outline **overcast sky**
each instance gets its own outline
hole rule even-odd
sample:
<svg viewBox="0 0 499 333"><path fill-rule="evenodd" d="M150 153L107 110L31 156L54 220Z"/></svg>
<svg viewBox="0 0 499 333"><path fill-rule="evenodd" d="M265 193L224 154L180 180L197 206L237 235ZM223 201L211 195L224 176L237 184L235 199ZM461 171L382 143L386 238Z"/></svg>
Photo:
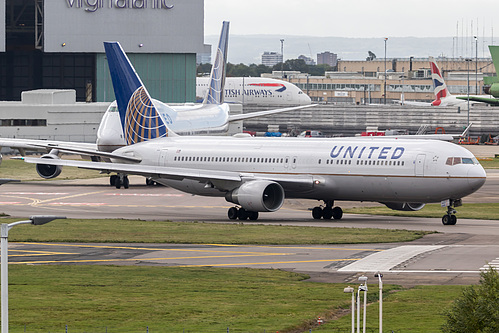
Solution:
<svg viewBox="0 0 499 333"><path fill-rule="evenodd" d="M399 0L236 0L205 0L205 35L219 35L222 20L231 21L231 34L238 35L260 34L353 37L453 37L458 32L459 36L491 36L494 28L494 35L499 35L499 26L493 27L493 20L499 17L499 0L489 0L468 1L460 0L419 0L415 1ZM473 23L473 32L470 31Z"/></svg>

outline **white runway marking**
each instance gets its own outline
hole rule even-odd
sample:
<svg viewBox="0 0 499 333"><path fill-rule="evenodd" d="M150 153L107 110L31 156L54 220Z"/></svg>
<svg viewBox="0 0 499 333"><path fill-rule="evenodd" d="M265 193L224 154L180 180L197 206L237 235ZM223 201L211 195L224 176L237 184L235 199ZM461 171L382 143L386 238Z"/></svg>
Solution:
<svg viewBox="0 0 499 333"><path fill-rule="evenodd" d="M407 246L401 246L372 254L356 262L339 269L340 272L373 272L380 271L385 272L398 265L414 257L423 253L440 249L446 246L415 246L409 245Z"/></svg>

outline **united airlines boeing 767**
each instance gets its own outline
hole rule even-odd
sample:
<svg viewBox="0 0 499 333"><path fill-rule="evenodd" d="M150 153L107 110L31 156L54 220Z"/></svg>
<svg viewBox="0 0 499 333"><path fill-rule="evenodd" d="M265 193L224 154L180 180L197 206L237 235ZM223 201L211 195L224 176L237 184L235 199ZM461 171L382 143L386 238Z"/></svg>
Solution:
<svg viewBox="0 0 499 333"><path fill-rule="evenodd" d="M227 201L236 204L227 211L230 219L258 219L258 212L274 212L281 208L285 198L305 198L323 201L325 205L315 207L312 212L314 219L340 219L343 213L340 207L334 207L334 200L372 201L383 203L392 209L411 211L422 209L426 203L440 202L448 208L441 221L447 225L455 224L457 220L454 207L459 206L462 198L476 191L484 184L486 177L485 171L469 151L452 143L432 140L418 140L362 138L305 139L293 138L273 138L189 136L177 136L159 116L155 103L131 67L123 66L122 81L114 86L116 93L123 129L128 145L105 155L111 158L112 163L25 158L26 162L42 164L48 167L67 165L110 172L114 171L151 177L158 182L197 195L225 197ZM119 47L113 43L105 43L108 58L115 52L119 52Z"/></svg>

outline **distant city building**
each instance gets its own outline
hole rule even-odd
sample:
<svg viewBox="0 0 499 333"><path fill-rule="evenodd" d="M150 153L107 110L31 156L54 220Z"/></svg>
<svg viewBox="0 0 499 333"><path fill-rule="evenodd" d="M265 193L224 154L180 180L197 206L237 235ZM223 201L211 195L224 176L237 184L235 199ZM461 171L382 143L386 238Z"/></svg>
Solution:
<svg viewBox="0 0 499 333"><path fill-rule="evenodd" d="M316 65L316 63L312 58L302 55L301 55L297 58L300 59L304 60L307 65Z"/></svg>
<svg viewBox="0 0 499 333"><path fill-rule="evenodd" d="M326 51L327 52L319 53L317 55L317 63L318 65L322 64L326 64L332 67L333 67L337 66L338 60L337 54Z"/></svg>
<svg viewBox="0 0 499 333"><path fill-rule="evenodd" d="M271 52L265 51L263 55L262 56L262 64L266 66L271 67L279 63L283 62L283 55L279 53L275 52Z"/></svg>

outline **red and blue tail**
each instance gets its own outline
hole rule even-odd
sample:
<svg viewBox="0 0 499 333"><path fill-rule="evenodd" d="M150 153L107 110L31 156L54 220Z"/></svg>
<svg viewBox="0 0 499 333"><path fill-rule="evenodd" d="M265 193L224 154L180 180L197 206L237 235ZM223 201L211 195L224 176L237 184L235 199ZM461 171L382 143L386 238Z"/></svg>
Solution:
<svg viewBox="0 0 499 333"><path fill-rule="evenodd" d="M440 70L437 64L434 59L430 56L430 63L432 80L434 89L434 93L436 97L436 101L438 101L442 99L450 96L450 92L448 91L447 87Z"/></svg>

